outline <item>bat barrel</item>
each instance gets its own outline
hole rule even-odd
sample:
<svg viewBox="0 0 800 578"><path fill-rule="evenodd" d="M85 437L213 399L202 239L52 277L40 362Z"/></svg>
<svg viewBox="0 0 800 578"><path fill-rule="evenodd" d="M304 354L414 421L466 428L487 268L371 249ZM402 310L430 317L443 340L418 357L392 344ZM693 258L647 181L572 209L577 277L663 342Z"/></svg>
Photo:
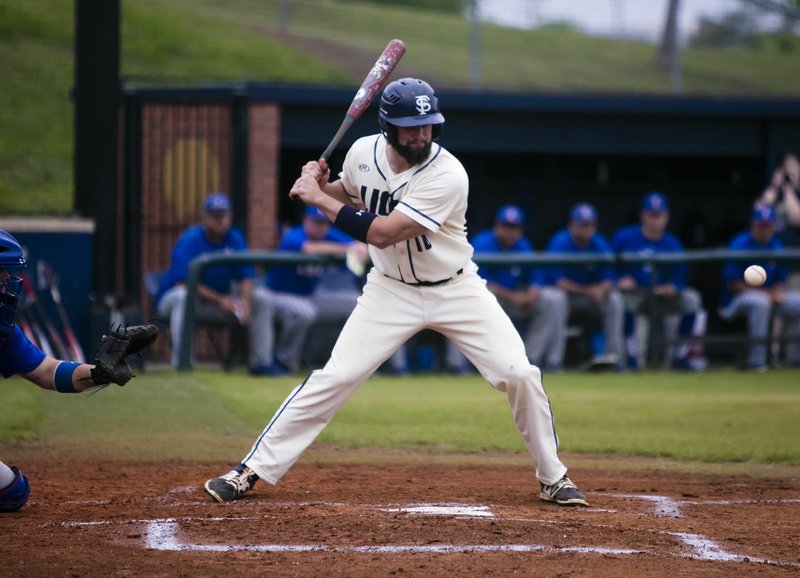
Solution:
<svg viewBox="0 0 800 578"><path fill-rule="evenodd" d="M400 39L394 39L389 42L368 73L350 104L345 118L328 146L322 154L320 160L328 160L335 148L352 125L362 114L385 85L388 78L405 52L405 44Z"/></svg>

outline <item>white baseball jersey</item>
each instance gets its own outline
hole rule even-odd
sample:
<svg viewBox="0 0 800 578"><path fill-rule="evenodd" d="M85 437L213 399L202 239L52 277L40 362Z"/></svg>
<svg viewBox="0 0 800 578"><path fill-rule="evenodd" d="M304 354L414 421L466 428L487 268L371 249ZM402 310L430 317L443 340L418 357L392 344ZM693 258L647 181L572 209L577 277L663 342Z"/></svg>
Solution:
<svg viewBox="0 0 800 578"><path fill-rule="evenodd" d="M384 217L395 209L426 227L431 233L381 249L369 245L370 256L376 269L381 273L408 283L435 282L450 278L471 261L473 250L466 236L466 214L469 182L467 174L460 162L444 148L434 142L429 158L424 162L398 174L392 172L386 155L387 141L381 134L360 138L348 151L340 177L347 193L355 206Z"/></svg>

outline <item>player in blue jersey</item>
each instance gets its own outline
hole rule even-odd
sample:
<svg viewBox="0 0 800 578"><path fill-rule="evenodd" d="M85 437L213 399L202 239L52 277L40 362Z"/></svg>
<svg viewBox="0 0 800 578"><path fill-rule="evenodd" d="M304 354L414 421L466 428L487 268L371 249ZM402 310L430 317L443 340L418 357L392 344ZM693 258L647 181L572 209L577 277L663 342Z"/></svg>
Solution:
<svg viewBox="0 0 800 578"><path fill-rule="evenodd" d="M588 323L600 318L602 325L601 339L592 339L592 347L596 365L615 366L620 365L622 353L624 305L621 294L616 288L616 274L612 265L594 264L590 265L563 265L551 267L547 274L551 283L567 293L570 317ZM568 226L555 234L548 244L547 251L551 253L593 253L603 255L612 255L611 246L605 238L597 232L597 211L593 205L579 202L570 209Z"/></svg>
<svg viewBox="0 0 800 578"><path fill-rule="evenodd" d="M26 264L20 245L15 238L4 230L0 230L0 371L6 379L17 374L42 388L63 393L76 393L103 385L93 382L92 371L95 365L59 360L48 356L29 340L16 323L16 311L20 296L22 283L18 273ZM31 490L29 481L16 466L8 466L0 460L0 512L12 512L18 510L27 502Z"/></svg>
<svg viewBox="0 0 800 578"><path fill-rule="evenodd" d="M789 270L785 262L763 261L754 264L761 265L766 271L766 281L761 287L750 287L743 279L744 269L752 263L740 262L728 262L723 269L723 286L720 315L724 319L746 317L748 325L748 335L753 341L749 348L746 369L756 371L767 371L767 340L771 318L775 316L781 318L787 325L787 363L800 368L800 345L796 341L800 335L800 292L784 290ZM774 207L759 203L752 211L750 229L737 235L730 243L729 249L733 251L764 250L779 252L785 247L775 234L777 216Z"/></svg>
<svg viewBox="0 0 800 578"><path fill-rule="evenodd" d="M251 265L217 265L204 269L197 291L198 298L197 317L208 319L234 319L248 327L250 342L249 368L252 375L271 375L280 373L273 364L273 314L269 297L265 289L253 287L254 269ZM232 252L245 251L247 247L242 233L232 226L232 207L227 194L213 193L204 200L202 222L187 229L182 235L173 249L170 267L161 278L156 299L158 315L169 319L172 347L172 363L177 366L187 291L185 283L187 278L189 262L200 255L213 252Z"/></svg>
<svg viewBox="0 0 800 578"><path fill-rule="evenodd" d="M556 287L545 285L545 278L540 271L531 267L515 266L481 266L479 273L487 282L487 287L497 298L503 308L515 322L528 324L523 333L527 357L532 363L546 370L557 371L563 369L568 308L566 293ZM496 215L493 228L477 235L470 241L476 253L528 253L534 251L530 241L523 236L525 217L523 211L515 205L505 205L499 209Z"/></svg>
<svg viewBox="0 0 800 578"><path fill-rule="evenodd" d="M623 292L626 313L625 328L628 362L630 369L644 368L646 347L649 330L649 316L656 307L664 316L664 334L668 341L677 343L668 360L674 368L696 371L705 369L706 364L697 345L693 350L689 341L689 337L701 337L705 334L706 317L699 292L687 285L688 265L673 265L655 268L652 264L645 263L620 266L618 286ZM684 251L681 242L666 230L670 215L668 199L660 192L653 191L643 197L640 207L640 223L621 228L612 238L612 249L618 253L626 252L644 254Z"/></svg>

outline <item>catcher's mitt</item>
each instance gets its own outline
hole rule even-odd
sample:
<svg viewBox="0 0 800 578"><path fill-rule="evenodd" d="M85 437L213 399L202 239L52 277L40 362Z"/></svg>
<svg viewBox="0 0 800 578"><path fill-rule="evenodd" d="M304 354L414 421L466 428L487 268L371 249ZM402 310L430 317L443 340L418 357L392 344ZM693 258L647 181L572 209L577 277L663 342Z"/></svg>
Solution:
<svg viewBox="0 0 800 578"><path fill-rule="evenodd" d="M95 366L91 371L91 379L97 386L103 386L112 383L122 386L126 384L133 375L126 357L140 352L154 343L159 335L159 328L154 324L146 324L126 327L111 331L99 345L93 362Z"/></svg>

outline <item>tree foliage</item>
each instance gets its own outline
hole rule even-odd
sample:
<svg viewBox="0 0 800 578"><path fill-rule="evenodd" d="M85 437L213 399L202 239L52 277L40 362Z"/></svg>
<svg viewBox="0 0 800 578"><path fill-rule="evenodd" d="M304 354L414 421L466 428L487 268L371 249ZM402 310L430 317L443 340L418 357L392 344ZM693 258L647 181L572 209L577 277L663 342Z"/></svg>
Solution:
<svg viewBox="0 0 800 578"><path fill-rule="evenodd" d="M708 18L702 18L696 34L692 37L691 42L693 46L734 47L754 47L757 43L756 29L747 13L739 11L726 14L719 21Z"/></svg>

